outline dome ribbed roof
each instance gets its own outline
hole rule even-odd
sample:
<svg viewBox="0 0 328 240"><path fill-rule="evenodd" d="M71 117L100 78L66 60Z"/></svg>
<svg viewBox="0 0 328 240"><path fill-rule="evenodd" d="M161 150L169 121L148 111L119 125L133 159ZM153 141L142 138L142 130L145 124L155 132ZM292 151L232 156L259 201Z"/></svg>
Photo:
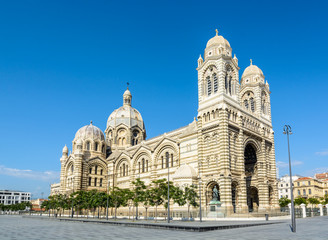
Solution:
<svg viewBox="0 0 328 240"><path fill-rule="evenodd" d="M224 37L220 35L220 36L217 35L215 36L208 41L206 47L207 48L211 46L218 45L224 45L229 47L230 49L230 45L229 43Z"/></svg>
<svg viewBox="0 0 328 240"><path fill-rule="evenodd" d="M188 165L189 164L185 164L181 166L180 166L175 173L173 177L174 179L183 178L197 178L197 174L194 168Z"/></svg>
<svg viewBox="0 0 328 240"><path fill-rule="evenodd" d="M250 75L262 75L264 78L264 75L261 69L255 65L252 64L252 60L250 66L247 67L244 71L242 75L242 78Z"/></svg>
<svg viewBox="0 0 328 240"><path fill-rule="evenodd" d="M138 110L128 105L125 105L113 111L109 117L107 123L107 127L112 126L110 127L115 127L122 123L129 127L138 126L143 129L144 127L143 120L141 115Z"/></svg>
<svg viewBox="0 0 328 240"><path fill-rule="evenodd" d="M91 124L93 123L91 121L90 125L87 125L79 129L76 134L74 140L84 140L88 139L93 140L104 141L104 135L102 131L97 127Z"/></svg>

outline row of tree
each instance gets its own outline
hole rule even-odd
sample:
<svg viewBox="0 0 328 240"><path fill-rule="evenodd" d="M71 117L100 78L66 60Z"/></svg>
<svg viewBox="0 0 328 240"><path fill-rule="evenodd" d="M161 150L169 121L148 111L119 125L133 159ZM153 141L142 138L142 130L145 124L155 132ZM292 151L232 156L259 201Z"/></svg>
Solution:
<svg viewBox="0 0 328 240"><path fill-rule="evenodd" d="M122 189L116 187L112 189L108 193L95 190L87 191L76 191L69 195L59 194L50 196L48 201L42 202L42 208L48 210L52 209L60 216L63 210L75 209L77 211L86 210L88 216L90 211L95 215L95 214L98 209L98 218L101 209L108 207L114 209L114 214L116 218L118 208L123 207L129 207L129 211L132 206L136 207L141 206L145 208L147 219L147 212L150 207L155 207L155 217L157 217L157 208L163 204L166 209L168 205L168 188L169 186L170 203L174 203L180 206L188 205L188 216L190 216L190 206L197 207L198 196L196 191L197 187L193 185L187 186L182 189L178 187L174 186L172 182L168 183L166 179L155 180L148 186L138 178L133 182L133 189Z"/></svg>
<svg viewBox="0 0 328 240"><path fill-rule="evenodd" d="M0 204L0 210L3 211L21 211L26 210L31 208L32 206L31 202L23 202L21 203L14 204L8 205Z"/></svg>
<svg viewBox="0 0 328 240"><path fill-rule="evenodd" d="M311 204L312 208L316 205L321 204L325 205L328 204L328 195L326 195L322 198L306 198L308 199L299 196L294 199L294 203L297 207L298 206L302 204L306 204L305 205ZM289 203L291 203L291 200L286 197L283 197L279 199L279 203L280 207L284 207L288 206Z"/></svg>

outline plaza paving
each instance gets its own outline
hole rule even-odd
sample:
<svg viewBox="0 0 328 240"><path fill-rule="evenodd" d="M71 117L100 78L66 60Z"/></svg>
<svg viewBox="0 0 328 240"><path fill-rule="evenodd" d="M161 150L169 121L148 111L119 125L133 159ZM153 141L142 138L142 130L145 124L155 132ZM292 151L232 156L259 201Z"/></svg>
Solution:
<svg viewBox="0 0 328 240"><path fill-rule="evenodd" d="M18 216L0 215L0 240L13 239L28 239L76 239L80 240L85 239L203 239L261 239L328 239L328 216L302 219L297 219L297 233L291 233L289 226L289 221L282 221L282 223L277 224L251 227L203 232L192 232L168 230L142 228L111 225L107 224L87 223L60 221L46 218L42 219L38 218L25 218Z"/></svg>

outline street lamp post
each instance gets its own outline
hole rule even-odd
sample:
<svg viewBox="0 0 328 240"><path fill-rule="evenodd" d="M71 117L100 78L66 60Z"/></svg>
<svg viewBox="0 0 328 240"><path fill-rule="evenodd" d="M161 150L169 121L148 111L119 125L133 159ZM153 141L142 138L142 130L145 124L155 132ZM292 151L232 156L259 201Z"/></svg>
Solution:
<svg viewBox="0 0 328 240"><path fill-rule="evenodd" d="M168 169L168 211L167 215L168 217L168 223L170 223L170 200L169 185L169 154L170 153L166 152L166 161Z"/></svg>
<svg viewBox="0 0 328 240"><path fill-rule="evenodd" d="M73 178L72 181L73 179L72 184L72 191L73 189L72 194L72 199L71 214L71 218L73 218L74 212L73 207L74 207L73 203L73 199L74 187L74 176Z"/></svg>
<svg viewBox="0 0 328 240"><path fill-rule="evenodd" d="M110 184L109 175L108 173L108 177L107 190L107 196L106 211L106 220L108 220L108 214L109 200L109 188Z"/></svg>
<svg viewBox="0 0 328 240"><path fill-rule="evenodd" d="M291 218L292 228L292 232L296 232L296 227L295 212L294 205L293 188L292 176L291 165L290 150L289 139L289 135L293 134L292 133L291 127L289 125L285 125L283 130L285 131L283 133L287 135L288 148L289 164L290 183L291 201Z"/></svg>
<svg viewBox="0 0 328 240"><path fill-rule="evenodd" d="M202 216L201 201L201 186L202 180L201 182L201 177L200 173L201 163L199 165L199 210L200 222L202 222Z"/></svg>

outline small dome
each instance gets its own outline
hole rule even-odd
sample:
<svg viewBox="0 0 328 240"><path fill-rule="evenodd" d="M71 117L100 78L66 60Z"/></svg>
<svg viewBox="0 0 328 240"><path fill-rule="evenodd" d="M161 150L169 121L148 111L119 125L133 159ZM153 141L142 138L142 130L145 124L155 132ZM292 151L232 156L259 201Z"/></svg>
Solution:
<svg viewBox="0 0 328 240"><path fill-rule="evenodd" d="M62 151L64 153L68 153L68 147L65 145Z"/></svg>
<svg viewBox="0 0 328 240"><path fill-rule="evenodd" d="M260 75L264 77L264 75L261 69L255 65L252 64L252 59L250 64L251 65L247 67L244 71L242 75L242 79L243 78L250 75Z"/></svg>
<svg viewBox="0 0 328 240"><path fill-rule="evenodd" d="M97 127L92 124L92 122L91 121L90 125L87 125L79 129L76 134L74 140L83 140L83 141L88 139L91 140L96 141L96 140L100 141L104 141L104 135L102 131Z"/></svg>
<svg viewBox="0 0 328 240"><path fill-rule="evenodd" d="M197 174L194 168L188 165L189 164L185 164L181 166L180 166L175 173L173 177L174 179L185 178L183 179L190 178L197 178Z"/></svg>
<svg viewBox="0 0 328 240"><path fill-rule="evenodd" d="M124 93L123 96L132 96L131 92L130 92L128 88Z"/></svg>
<svg viewBox="0 0 328 240"><path fill-rule="evenodd" d="M216 35L207 42L206 48L216 45L224 45L230 48L231 48L229 43L224 37L220 35L221 36Z"/></svg>

